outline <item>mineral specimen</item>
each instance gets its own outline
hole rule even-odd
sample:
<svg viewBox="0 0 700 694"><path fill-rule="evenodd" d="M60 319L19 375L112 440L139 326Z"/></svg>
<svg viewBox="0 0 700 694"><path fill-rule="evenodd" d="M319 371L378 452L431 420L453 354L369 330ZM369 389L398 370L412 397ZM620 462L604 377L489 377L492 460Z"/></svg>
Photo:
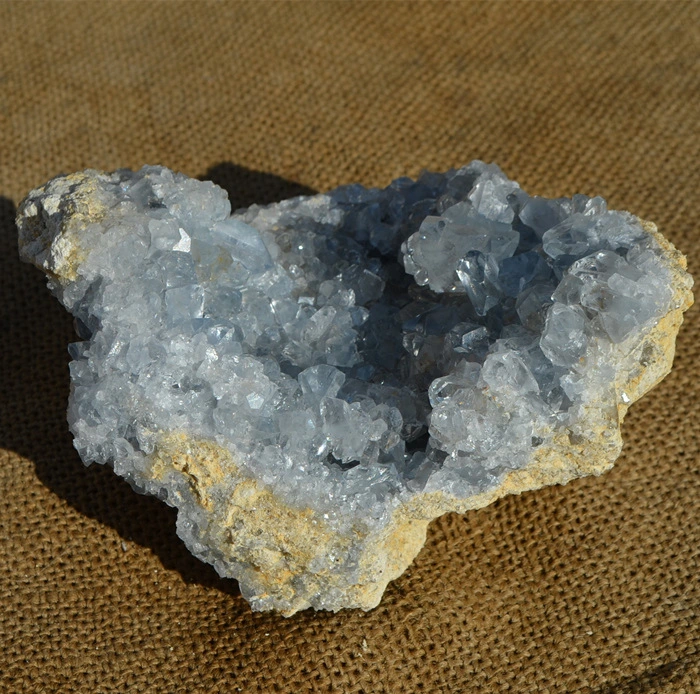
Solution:
<svg viewBox="0 0 700 694"><path fill-rule="evenodd" d="M190 550L225 577L235 577L254 610L276 609L287 615L306 608L375 607L389 581L401 574L423 545L429 521L443 513L479 508L502 496L607 470L621 450L620 423L629 405L659 381L671 368L676 333L692 298L684 257L650 225L625 212L609 211L600 197L546 199L528 195L495 166L477 161L458 170L395 181L384 190L354 186L231 213L226 193L216 186L157 167L108 174L90 170L56 178L29 194L17 214L21 256L46 271L51 289L74 317L81 341L70 346L72 388L68 416L77 449L85 463L108 463L138 491L155 495L178 509L177 531Z"/></svg>

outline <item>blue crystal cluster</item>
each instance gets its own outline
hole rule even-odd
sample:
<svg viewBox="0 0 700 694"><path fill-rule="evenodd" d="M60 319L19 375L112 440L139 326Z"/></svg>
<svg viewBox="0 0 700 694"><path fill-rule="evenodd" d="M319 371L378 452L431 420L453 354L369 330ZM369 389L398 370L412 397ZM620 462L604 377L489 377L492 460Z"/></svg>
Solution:
<svg viewBox="0 0 700 694"><path fill-rule="evenodd" d="M507 472L526 465L537 447L548 444L563 429L573 430L588 402L604 400L613 408L624 394L616 392L614 364L607 357L616 344L635 341L668 311L672 298L670 275L655 241L631 214L607 210L604 200L580 195L552 200L528 195L495 166L476 161L458 170L395 181L384 190L355 186L233 213L224 190L159 167L95 175L104 211L80 231L81 260L70 280L53 281L53 289L76 318L82 341L72 345L70 423L79 453L86 462L110 463L137 487L144 487L143 470L162 432L181 431L228 448L243 471L267 484L288 503L306 506L337 516L381 519L392 505L424 491L439 490L458 498L492 489Z"/></svg>

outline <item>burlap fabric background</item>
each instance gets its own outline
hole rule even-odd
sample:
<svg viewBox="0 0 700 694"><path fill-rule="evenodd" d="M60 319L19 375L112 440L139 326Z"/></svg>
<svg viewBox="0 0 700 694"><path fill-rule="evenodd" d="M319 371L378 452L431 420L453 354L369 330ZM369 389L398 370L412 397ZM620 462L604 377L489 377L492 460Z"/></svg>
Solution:
<svg viewBox="0 0 700 694"><path fill-rule="evenodd" d="M0 441L0 692L582 692L590 694L700 692L698 414L700 316L692 309L680 334L675 371L632 410L624 426L626 450L608 475L503 500L482 511L444 517L432 525L427 545L408 572L392 584L374 612L302 613L290 619L251 612L235 586L190 556L174 533L174 512L156 500L137 496L107 468L83 468L72 446L65 419L68 381L66 344L73 339L71 319L46 290L40 273L17 262L13 210L27 191L60 172L159 163L225 185L237 207L355 181L374 186L425 168L441 170L479 158L497 162L529 191L544 195L603 194L613 205L652 220L689 256L690 269L700 275L700 234L698 230L700 3L313 4L169 2L6 2L0 2L0 250L2 378Z"/></svg>

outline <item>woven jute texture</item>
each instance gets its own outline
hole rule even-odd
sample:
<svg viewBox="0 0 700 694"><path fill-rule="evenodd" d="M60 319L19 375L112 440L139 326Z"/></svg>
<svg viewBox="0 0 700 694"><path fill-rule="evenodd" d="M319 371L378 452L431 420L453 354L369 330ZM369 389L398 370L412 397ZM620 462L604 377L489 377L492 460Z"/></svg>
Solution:
<svg viewBox="0 0 700 694"><path fill-rule="evenodd" d="M456 166L477 158L496 162L528 191L543 195L602 194L612 205L651 220L689 257L690 270L700 274L700 234L698 227L700 80L700 3L532 3L211 3L191 2L0 2L0 386L0 692L518 692L609 694L700 692L700 497L698 428L700 316L692 309L681 331L673 373L631 410L624 425L625 451L610 474L508 498L467 516L449 515L432 523L427 544L410 569L390 586L380 606L371 612L300 613L289 619L251 612L236 586L190 556L174 533L175 513L157 500L136 495L107 468L84 468L72 446L65 415L69 387L66 345L75 338L70 317L48 293L39 272L18 262L13 218L16 206L29 190L61 172L163 164L193 176L211 178L228 189L236 207L355 182L384 186L394 177Z"/></svg>

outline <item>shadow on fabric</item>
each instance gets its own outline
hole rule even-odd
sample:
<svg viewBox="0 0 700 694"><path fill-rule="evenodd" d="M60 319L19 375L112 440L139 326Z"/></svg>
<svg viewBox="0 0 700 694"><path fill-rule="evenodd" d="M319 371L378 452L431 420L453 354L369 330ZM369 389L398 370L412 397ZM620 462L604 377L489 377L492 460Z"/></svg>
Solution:
<svg viewBox="0 0 700 694"><path fill-rule="evenodd" d="M620 680L611 684L607 684L590 692L590 694L650 694L661 691L661 688L673 682L680 683L681 678L693 661L693 657L674 660L657 667L645 670L642 674Z"/></svg>
<svg viewBox="0 0 700 694"><path fill-rule="evenodd" d="M45 486L81 513L115 529L123 539L151 549L159 558L165 568L179 572L184 581L214 588L233 596L240 595L237 582L220 578L212 567L194 558L175 534L176 511L154 498L138 495L108 468L98 465L85 468L73 447L66 419L69 384L67 345L76 339L71 317L47 291L43 274L19 260L15 222L16 208L11 200L0 196L0 318L0 342L4 363L2 385L5 393L0 404L0 448L11 450L34 463L36 475ZM234 209L257 203L264 204L315 191L268 173L254 171L229 163L221 163L209 169L202 179L212 180L229 192Z"/></svg>

